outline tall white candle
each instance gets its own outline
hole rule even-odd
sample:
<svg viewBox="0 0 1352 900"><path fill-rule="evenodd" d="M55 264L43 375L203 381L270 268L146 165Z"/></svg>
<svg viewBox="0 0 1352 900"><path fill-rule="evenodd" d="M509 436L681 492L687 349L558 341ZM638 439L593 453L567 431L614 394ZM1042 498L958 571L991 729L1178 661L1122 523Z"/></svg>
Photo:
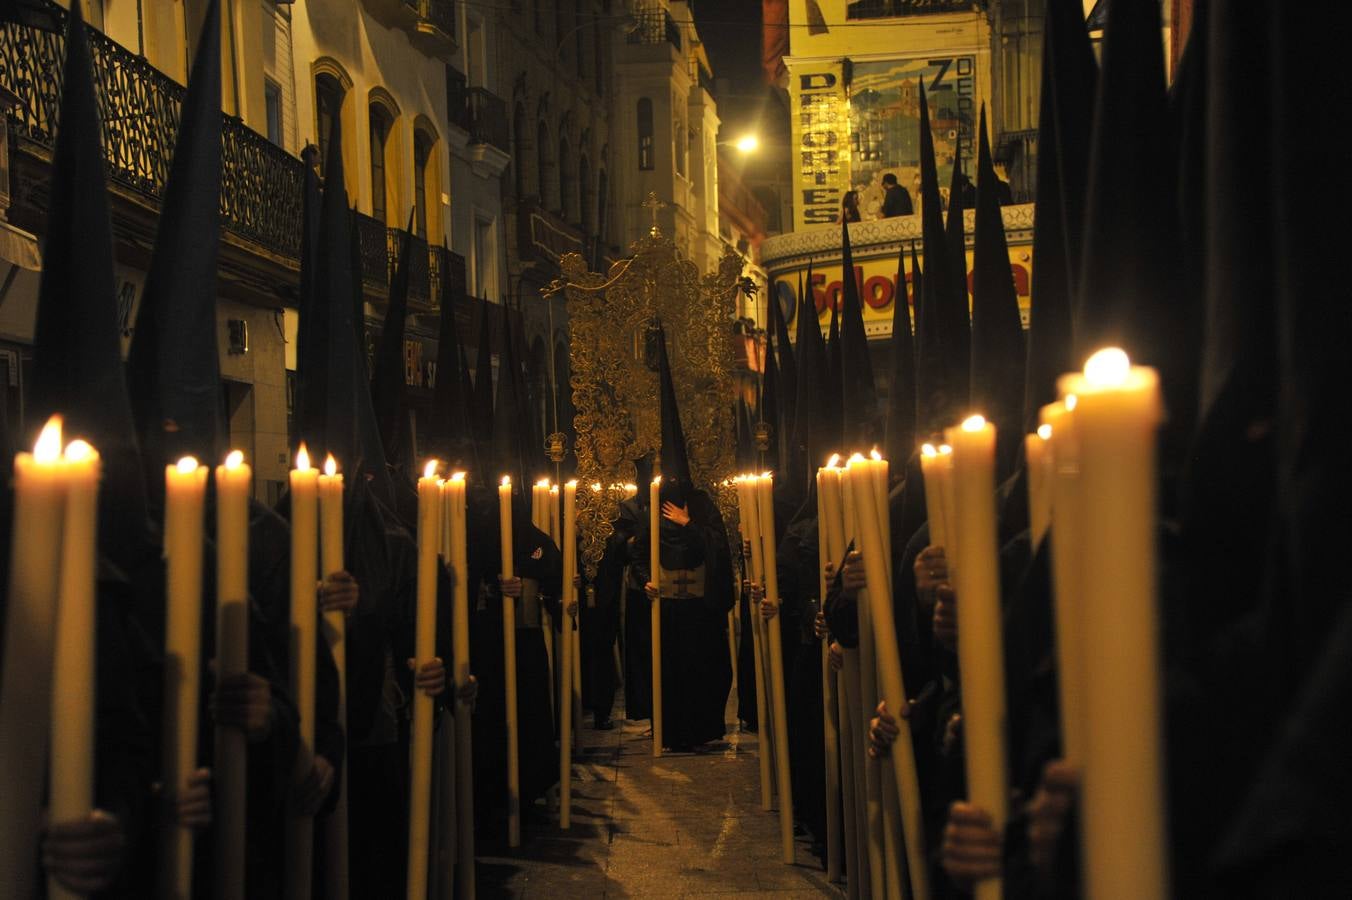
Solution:
<svg viewBox="0 0 1352 900"><path fill-rule="evenodd" d="M1004 672L995 497L995 427L978 414L945 432L953 451L952 477L955 513L951 537L957 548L956 592L958 599L958 650L962 700L968 794L971 802L988 813L997 832L1003 832L1008 813ZM1000 897L1002 889L1000 879L987 879L977 883L977 900Z"/></svg>
<svg viewBox="0 0 1352 900"><path fill-rule="evenodd" d="M217 606L216 611L216 659L218 679L244 674L248 668L248 548L249 492L253 474L241 451L234 451L215 469ZM245 900L245 837L247 798L247 736L241 728L216 725L213 770L216 806L216 878L220 900Z"/></svg>
<svg viewBox="0 0 1352 900"><path fill-rule="evenodd" d="M59 576L65 497L61 420L55 415L43 428L32 453L17 453L14 462L14 493L8 595L4 633L3 675L0 679L0 879L15 896L26 897L34 894L40 816L49 737L56 594Z"/></svg>
<svg viewBox="0 0 1352 900"><path fill-rule="evenodd" d="M301 443L296 456L296 467L290 472L291 552L290 616L291 632L289 660L292 695L299 711L300 739L296 764L302 771L312 765L315 731L315 683L318 621L317 586L319 578L317 469L313 468L305 445ZM312 877L313 819L293 809L289 815L287 838L287 874L288 896L310 896Z"/></svg>
<svg viewBox="0 0 1352 900"><path fill-rule="evenodd" d="M1049 528L1051 512L1050 453L1051 426L1044 423L1036 431L1025 436L1025 456L1031 544L1036 548Z"/></svg>
<svg viewBox="0 0 1352 900"><path fill-rule="evenodd" d="M422 691L415 689L412 705L410 802L407 889L408 900L425 900L427 893L432 785L433 699ZM441 545L440 524L440 481L436 475L438 463L435 459L428 462L417 484L418 499L415 644L414 654L415 672L435 658L437 579L438 554Z"/></svg>
<svg viewBox="0 0 1352 900"><path fill-rule="evenodd" d="M791 778L787 718L787 702L780 622L773 620L765 624L769 645L772 678L771 687L777 787L780 800L781 847L783 862L792 866L794 861L792 783ZM764 574L765 600L777 610L779 606L777 575L777 554L773 499L773 476L768 472L751 481L757 493Z"/></svg>
<svg viewBox="0 0 1352 900"><path fill-rule="evenodd" d="M660 558L661 510L660 491L661 475L653 479L650 486L650 580L656 591L656 597L651 604L650 620L651 648L651 676L652 698L651 706L653 743L652 747L654 758L662 755L663 739L661 612L661 565Z"/></svg>
<svg viewBox="0 0 1352 900"><path fill-rule="evenodd" d="M576 590L573 583L576 570L575 504L577 481L570 481L564 485L563 499L562 548L563 561L562 602L563 609L561 639L563 662L561 667L560 714L560 828L569 829L571 822L571 737L574 724L572 720L573 705L571 701L573 668L572 616L567 613L567 608L576 598Z"/></svg>
<svg viewBox="0 0 1352 900"><path fill-rule="evenodd" d="M1072 425L1079 451L1080 581L1085 723L1081 813L1087 895L1092 899L1166 896L1169 888L1165 808L1156 545L1156 433L1163 415L1158 375L1153 369L1131 365L1125 352L1112 347L1090 357L1082 375L1061 378L1061 393L1077 396Z"/></svg>
<svg viewBox="0 0 1352 900"><path fill-rule="evenodd" d="M1075 435L1073 409L1078 398L1071 394L1062 400L1045 406L1040 410L1040 419L1051 430L1048 451L1051 500L1051 539L1055 636L1063 758L1075 764L1083 763L1085 729L1083 655L1081 632L1082 598L1080 592L1080 549L1082 520L1079 511L1079 452Z"/></svg>
<svg viewBox="0 0 1352 900"><path fill-rule="evenodd" d="M338 472L336 459L330 453L326 459L323 473L318 476L320 527L320 574L325 578L345 570L343 500L344 488L343 475ZM325 873L326 894L339 900L346 900L348 893L348 836L347 781L348 768L343 766L339 776L338 793L333 810L324 821L326 848L325 859ZM338 720L346 741L346 612L339 610L323 612L323 636L333 658L338 678Z"/></svg>
<svg viewBox="0 0 1352 900"><path fill-rule="evenodd" d="M768 647L764 646L762 618L752 602L749 609L752 634L758 724L758 761L761 786L762 810L769 811L772 807L774 778L771 747L773 739L766 681L764 656L768 655ZM741 475L734 479L738 500L742 539L750 548L748 580L758 582L762 579L762 550L759 535L759 521L758 500L752 486L751 476Z"/></svg>
<svg viewBox="0 0 1352 900"><path fill-rule="evenodd" d="M842 838L839 818L835 811L841 807L840 784L840 752L836 676L830 662L829 637L821 642L821 674L823 694L823 716L826 808L829 812L826 818L827 878L830 882L838 882L842 876L841 857ZM837 478L832 468L821 467L817 469L816 480L818 503L818 531L819 599L820 609L824 612L829 586L825 576L826 566L833 561L831 554L831 541L828 534L832 517L829 482Z"/></svg>
<svg viewBox="0 0 1352 900"><path fill-rule="evenodd" d="M503 619L505 704L507 723L507 768L508 842L510 847L520 846L519 739L517 711L515 599L504 596L502 612ZM500 542L502 578L508 580L514 578L512 519L512 484L509 476L504 476L499 486Z"/></svg>
<svg viewBox="0 0 1352 900"><path fill-rule="evenodd" d="M52 686L51 753L49 776L49 816L53 822L78 820L93 811L94 799L96 614L97 502L101 466L98 453L88 443L76 439L65 450L66 505L61 550L61 566L55 629L56 638ZM48 898L72 898L77 896L48 876Z"/></svg>
<svg viewBox="0 0 1352 900"><path fill-rule="evenodd" d="M448 502L447 526L450 563L454 579L453 602L453 668L456 688L468 683L470 676L469 616L467 546L467 518L465 473L457 472L442 487ZM474 824L473 818L474 799L471 711L467 704L457 702L455 713L455 773L457 864L456 879L460 898L473 899L475 891Z"/></svg>

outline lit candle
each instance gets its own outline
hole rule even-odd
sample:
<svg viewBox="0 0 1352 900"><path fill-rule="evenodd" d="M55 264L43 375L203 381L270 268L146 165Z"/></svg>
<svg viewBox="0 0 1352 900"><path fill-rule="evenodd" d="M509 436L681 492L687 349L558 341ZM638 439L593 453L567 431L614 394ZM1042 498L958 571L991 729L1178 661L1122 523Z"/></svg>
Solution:
<svg viewBox="0 0 1352 900"><path fill-rule="evenodd" d="M764 657L769 654L763 643L763 620L753 603L750 610L756 683L757 710L762 719L758 732L759 747L758 760L761 785L762 809L767 812L773 808L773 772L771 746L773 740L767 696ZM743 542L751 547L750 570L747 574L749 581L762 582L762 549L759 534L758 498L753 487L754 476L740 475L734 479L739 505L739 517Z"/></svg>
<svg viewBox="0 0 1352 900"><path fill-rule="evenodd" d="M874 647L882 698L893 712L903 708L907 697L897 640L889 569L890 547L884 540L890 528L886 522L890 514L888 507L878 505L886 502L886 493L878 488L888 483L888 463L875 453L873 459L852 458L848 467L848 477L860 525L858 531L867 584L866 596L860 595L860 604L868 603L874 635ZM889 805L895 799L901 817L899 833L892 839L904 842L911 897L928 897L920 792L909 719L896 715L900 732L891 749L891 779L884 779L885 785L895 792L895 797L884 798Z"/></svg>
<svg viewBox="0 0 1352 900"><path fill-rule="evenodd" d="M557 546L561 541L560 510L560 494L559 485L552 483L549 487L548 498L549 526L548 533Z"/></svg>
<svg viewBox="0 0 1352 900"><path fill-rule="evenodd" d="M14 459L13 510L7 607L4 625L3 675L0 679L0 880L15 897L34 896L40 815L45 781L52 696L55 602L60 571L65 496L60 417L53 417L43 428L32 453L20 452Z"/></svg>
<svg viewBox="0 0 1352 900"><path fill-rule="evenodd" d="M563 558L562 605L564 609L561 638L562 654L560 701L560 827L567 830L570 826L571 814L571 782L572 686L574 648L572 638L571 618L565 610L577 598L573 582L576 571L575 504L577 481L569 481L564 485L563 500L563 538L561 550Z"/></svg>
<svg viewBox="0 0 1352 900"><path fill-rule="evenodd" d="M951 475L951 448L946 443L938 447L927 442L921 448L921 461L930 545L944 548L951 569L951 549L945 494Z"/></svg>
<svg viewBox="0 0 1352 900"><path fill-rule="evenodd" d="M945 432L952 449L952 478L955 514L950 537L957 547L956 591L958 599L958 652L963 712L968 794L972 803L987 812L997 833L1002 833L1007 819L1008 797L1005 744L1005 696L994 472L996 428L978 414ZM994 878L977 882L977 900L1001 896L1001 880Z"/></svg>
<svg viewBox="0 0 1352 900"><path fill-rule="evenodd" d="M781 849L784 863L792 865L794 860L792 790L791 783L783 654L781 630L777 620L764 623L769 645L771 676L771 701L773 705L773 720L777 789L780 799ZM778 609L777 556L773 500L773 476L767 472L751 481L756 492L762 553L764 598L767 603Z"/></svg>
<svg viewBox="0 0 1352 900"><path fill-rule="evenodd" d="M196 767L201 657L201 623L205 489L208 469L191 456L165 468L164 552L166 563L167 610L164 679L163 782L167 797L173 802L183 793ZM192 892L192 831L172 820L165 825L162 888L165 896L190 897Z"/></svg>
<svg viewBox="0 0 1352 900"><path fill-rule="evenodd" d="M307 449L302 442L297 452L295 468L289 473L291 526L290 614L291 636L289 651L290 684L299 715L300 739L297 755L297 767L303 771L312 764L315 730L315 679L318 612L316 586L319 578L318 471L312 467ZM289 814L287 896L304 897L311 895L313 818L293 811Z"/></svg>
<svg viewBox="0 0 1352 900"><path fill-rule="evenodd" d="M1052 426L1043 422L1035 432L1025 435L1025 446L1027 485L1031 542L1034 548L1041 542L1050 524L1051 508L1051 496L1050 473L1051 457L1049 444L1052 436Z"/></svg>
<svg viewBox="0 0 1352 900"><path fill-rule="evenodd" d="M1080 537L1081 520L1078 500L1079 458L1075 434L1073 409L1078 399L1070 394L1062 400L1042 407L1039 417L1051 432L1047 451L1051 501L1051 536L1055 639L1057 655L1057 674L1063 758L1077 765L1083 761L1085 716L1080 621L1082 602L1079 589Z"/></svg>
<svg viewBox="0 0 1352 900"><path fill-rule="evenodd" d="M654 757L661 757L663 743L662 714L661 602L660 598L661 584L660 540L662 520L660 496L661 475L652 480L650 488L650 581L656 593L650 609L651 660L652 672L651 678L652 696L651 708Z"/></svg>
<svg viewBox="0 0 1352 900"><path fill-rule="evenodd" d="M410 803L407 891L408 900L420 900L427 895L428 863L432 786L433 698L415 688L412 705ZM414 655L415 673L435 658L437 579L438 553L441 545L440 524L440 481L436 475L438 463L434 458L428 462L417 484L418 501L415 641Z"/></svg>
<svg viewBox="0 0 1352 900"><path fill-rule="evenodd" d="M1152 368L1133 366L1123 351L1109 348L1090 356L1082 375L1063 376L1058 385L1060 392L1077 396L1072 425L1079 453L1078 512L1082 518L1078 541L1081 644L1085 723L1081 813L1087 895L1092 898L1163 897L1168 891L1160 669L1156 584L1156 434L1163 414L1158 375Z"/></svg>
<svg viewBox="0 0 1352 900"><path fill-rule="evenodd" d="M49 775L49 815L52 822L80 820L92 811L94 804L95 696L96 625L97 501L101 466L98 453L87 443L78 439L67 446L64 459L66 498L61 549L61 569L55 621L55 652L53 662L51 709L51 755ZM76 898L49 875L48 898Z"/></svg>
<svg viewBox="0 0 1352 900"><path fill-rule="evenodd" d="M840 781L840 754L836 674L829 662L829 637L821 642L821 675L823 695L823 715L826 809L833 811L841 808ZM832 480L838 488L838 477L832 467L819 467L816 474L819 516L818 521L819 603L823 612L829 588L825 573L826 566L833 561L831 539L827 533L834 528L839 539L838 512L834 512L828 494L832 493ZM833 813L826 817L827 881L835 883L841 879L841 833L839 817ZM847 810L846 821L851 816Z"/></svg>
<svg viewBox="0 0 1352 900"><path fill-rule="evenodd" d="M467 515L465 473L457 471L443 486L443 492L448 501L447 527L450 565L453 573L453 668L456 688L468 684L470 676L469 618L467 546ZM457 879L460 897L473 897L475 882L473 794L472 717L469 705L458 701L455 717Z"/></svg>
<svg viewBox="0 0 1352 900"><path fill-rule="evenodd" d="M337 470L336 460L330 453L326 458L323 472L318 477L320 532L320 572L323 579L345 569L344 553L343 476ZM324 821L326 847L325 860L326 892L332 896L346 898L348 891L348 868L347 767L343 766L340 772L334 808ZM346 742L346 614L340 610L322 612L322 631L335 665L338 681L338 719Z"/></svg>
<svg viewBox="0 0 1352 900"><path fill-rule="evenodd" d="M538 610L539 625L546 656L546 675L548 682L547 695L550 699L551 715L557 710L556 685L556 665L558 658L556 652L552 619L549 609L545 604L537 602L533 608ZM550 522L550 482L546 479L541 479L532 486L532 525L558 544Z"/></svg>
<svg viewBox="0 0 1352 900"><path fill-rule="evenodd" d="M232 451L215 471L216 523L216 661L218 678L235 677L248 671L248 547L249 492L253 474L240 451ZM217 864L215 874L222 900L245 900L245 839L247 792L247 736L242 728L216 725L213 779L217 809L215 819Z"/></svg>
<svg viewBox="0 0 1352 900"><path fill-rule="evenodd" d="M520 846L520 821L519 754L519 737L517 717L517 694L515 600L504 595L502 612L503 620L505 705L507 725L508 840L510 848ZM510 476L504 476L499 486L500 540L502 579L507 580L514 578L512 520L512 488Z"/></svg>

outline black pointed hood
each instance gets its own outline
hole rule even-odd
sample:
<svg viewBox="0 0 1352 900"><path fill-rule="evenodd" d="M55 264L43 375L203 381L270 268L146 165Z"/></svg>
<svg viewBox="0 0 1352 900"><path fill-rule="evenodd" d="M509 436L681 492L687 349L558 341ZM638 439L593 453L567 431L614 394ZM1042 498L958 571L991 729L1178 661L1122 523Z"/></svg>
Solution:
<svg viewBox="0 0 1352 900"><path fill-rule="evenodd" d="M858 282L855 277L848 225L842 223L842 309L840 327L840 346L842 381L843 441L846 450L866 450L882 438L879 427L877 397L864 322Z"/></svg>
<svg viewBox="0 0 1352 900"><path fill-rule="evenodd" d="M994 168L987 137L985 110L983 105L979 124L977 200L975 216L974 276L972 301L971 408L982 412L997 428L997 481L1011 473L1022 439L1022 412L1026 348L1009 258L998 192L999 185Z"/></svg>
<svg viewBox="0 0 1352 900"><path fill-rule="evenodd" d="M828 376L826 384L827 394L830 399L827 405L826 416L833 445L837 448L843 448L844 420L842 402L843 384L842 359L840 341L840 320L838 307L833 305L828 331L826 349Z"/></svg>
<svg viewBox="0 0 1352 900"><path fill-rule="evenodd" d="M797 404L797 390L798 380L795 348L790 340L789 330L777 292L772 292L768 304L778 352L779 373L781 377L781 422L784 427L786 441L791 433Z"/></svg>
<svg viewBox="0 0 1352 900"><path fill-rule="evenodd" d="M793 443L801 459L802 473L810 490L815 483L816 468L824 464L827 455L837 449L838 433L834 438L828 425L828 416L835 397L824 389L830 383L826 348L813 299L809 294L801 298L798 314L797 343L798 388Z"/></svg>
<svg viewBox="0 0 1352 900"><path fill-rule="evenodd" d="M910 287L911 303L911 314L913 325L913 331L917 328L920 316L920 307L922 298L923 274L917 251L916 243L914 239L910 243L911 277Z"/></svg>
<svg viewBox="0 0 1352 900"><path fill-rule="evenodd" d="M399 234L399 252L393 279L390 284L388 305L377 349L370 387L382 442L387 460L400 460L413 449L403 446L401 421L408 418L404 415L405 375L404 340L408 301L409 272L411 259L413 218L410 212L408 228Z"/></svg>
<svg viewBox="0 0 1352 900"><path fill-rule="evenodd" d="M171 166L164 192L154 251L145 283L126 369L128 387L149 478L147 484L153 495L163 492L162 466L189 454L210 465L221 457L224 429L218 350L216 306L217 261L220 229L221 121L220 13L217 1L208 4L182 112Z"/></svg>
<svg viewBox="0 0 1352 900"><path fill-rule="evenodd" d="M769 449L764 453L763 468L768 468L777 473L781 472L784 465L783 402L780 373L776 359L773 335L767 333L761 401L759 409L759 421L768 427L769 439Z"/></svg>
<svg viewBox="0 0 1352 900"><path fill-rule="evenodd" d="M1136 363L1158 367L1170 414L1166 427L1166 460L1177 450L1177 435L1186 433L1195 408L1196 299L1180 295L1178 279L1178 236L1173 154L1170 143L1159 5L1152 0L1114 0L1109 9L1102 51L1102 68L1094 126L1085 231L1074 331L1077 362L1103 346L1122 346Z"/></svg>
<svg viewBox="0 0 1352 900"><path fill-rule="evenodd" d="M351 338L352 366L357 375L351 381L355 421L356 467L369 482L370 492L391 514L403 510L405 526L415 528L417 514L407 515L408 493L413 487L407 476L401 485L406 491L399 493L385 453L370 387L364 323L364 287L360 275L362 258L355 218L352 218L351 270L358 275L352 281L352 307L357 316L355 333Z"/></svg>
<svg viewBox="0 0 1352 900"><path fill-rule="evenodd" d="M739 395L735 403L734 408L736 435L736 464L739 472L749 472L757 468L757 453L755 445L751 420L751 413L743 397Z"/></svg>
<svg viewBox="0 0 1352 900"><path fill-rule="evenodd" d="M333 453L341 466L348 467L358 456L355 416L356 380L364 377L353 364L355 338L354 319L354 296L360 285L360 268L355 269L352 254L352 219L344 185L341 122L335 118L331 134L324 188L319 215L311 315L301 317L299 343L305 350L298 362L299 438L306 442L312 454Z"/></svg>
<svg viewBox="0 0 1352 900"><path fill-rule="evenodd" d="M945 229L945 245L952 267L950 284L956 295L960 295L965 306L968 301L968 284L965 248L966 244L964 214L968 199L968 182L964 176L962 156L962 142L959 136L954 142L954 157L950 177L949 201Z"/></svg>
<svg viewBox="0 0 1352 900"><path fill-rule="evenodd" d="M665 332L659 323L657 329L659 390L661 409L661 452L659 473L662 477L661 494L663 501L670 500L679 504L695 489L689 461L687 444L681 422L672 372L666 345Z"/></svg>
<svg viewBox="0 0 1352 900"><path fill-rule="evenodd" d="M915 424L915 352L910 309L906 292L905 253L904 247L899 254L891 341L891 377L889 385L889 403L886 423L885 452L893 467L897 467L913 453L916 445ZM912 264L915 265L914 246L912 242ZM913 279L918 279L918 272L913 272Z"/></svg>
<svg viewBox="0 0 1352 900"><path fill-rule="evenodd" d="M491 447L493 440L493 429L494 385L492 361L492 329L491 312L494 306L485 299L480 301L480 323L471 410L476 439L483 450Z"/></svg>
<svg viewBox="0 0 1352 900"><path fill-rule="evenodd" d="M1056 378L1079 367L1073 353L1072 316L1074 289L1083 239L1083 200L1086 189L1094 90L1098 75L1080 4L1075 0L1049 0L1045 22L1039 121L1033 254L1036 261L1032 275L1023 424L1025 433L1038 427L1040 407L1057 399Z"/></svg>
<svg viewBox="0 0 1352 900"><path fill-rule="evenodd" d="M508 308L504 303L501 307L501 340L499 348L499 363L495 406L492 419L492 480L497 481L504 475L511 475L515 502L519 505L527 494L529 484L524 443L525 432L528 427L525 417L524 398L521 393L521 379L515 374L516 362Z"/></svg>
<svg viewBox="0 0 1352 900"><path fill-rule="evenodd" d="M26 417L35 433L53 413L63 415L66 440L82 436L95 446L102 456L104 475L99 497L99 540L101 549L118 565L134 564L156 549L151 539L143 470L122 364L118 336L114 246L105 180L106 169L99 141L100 125L88 39L78 3L70 12L55 149L35 327L33 364Z"/></svg>
<svg viewBox="0 0 1352 900"><path fill-rule="evenodd" d="M918 397L917 428L921 434L929 434L952 424L959 418L968 398L970 332L965 290L953 284L953 269L946 245L934 149L923 82L920 86L920 146L923 253L926 267L916 332L916 370Z"/></svg>
<svg viewBox="0 0 1352 900"><path fill-rule="evenodd" d="M464 353L456 320L455 307L463 289L460 285L445 285L441 304L436 383L434 391L431 434L438 453L444 454L450 463L470 468L477 473L479 466L470 424L469 407L471 389L467 388L468 370L464 363Z"/></svg>

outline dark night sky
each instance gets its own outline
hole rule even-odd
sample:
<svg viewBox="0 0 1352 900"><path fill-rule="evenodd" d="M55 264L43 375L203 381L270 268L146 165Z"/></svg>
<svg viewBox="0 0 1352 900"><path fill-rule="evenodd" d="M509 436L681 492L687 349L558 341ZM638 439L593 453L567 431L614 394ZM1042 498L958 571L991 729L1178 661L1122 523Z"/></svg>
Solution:
<svg viewBox="0 0 1352 900"><path fill-rule="evenodd" d="M763 83L760 68L761 38L761 3L757 0L693 0L694 18L717 78L728 78L741 85L751 86Z"/></svg>

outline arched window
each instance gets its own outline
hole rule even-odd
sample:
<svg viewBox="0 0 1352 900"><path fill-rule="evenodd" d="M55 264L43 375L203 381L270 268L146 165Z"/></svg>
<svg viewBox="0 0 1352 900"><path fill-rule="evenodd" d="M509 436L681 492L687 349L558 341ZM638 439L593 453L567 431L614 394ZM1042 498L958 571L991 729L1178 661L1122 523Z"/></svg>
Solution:
<svg viewBox="0 0 1352 900"><path fill-rule="evenodd" d="M372 217L385 224L388 218L386 150L391 134L392 118L382 104L371 104L369 108L370 155L370 170L372 205Z"/></svg>
<svg viewBox="0 0 1352 900"><path fill-rule="evenodd" d="M589 162L585 152L580 155L578 170L578 176L580 207L580 215L579 219L584 235L589 237L592 232L593 215L592 210L593 199L591 190Z"/></svg>
<svg viewBox="0 0 1352 900"><path fill-rule="evenodd" d="M560 198L560 213L566 220L576 220L575 201L575 195L570 148L567 137L561 137L557 162L559 174Z"/></svg>
<svg viewBox="0 0 1352 900"><path fill-rule="evenodd" d="M637 107L637 125L639 170L654 170L654 139L653 108L651 100L645 97L638 100Z"/></svg>
<svg viewBox="0 0 1352 900"><path fill-rule="evenodd" d="M513 162L515 191L518 198L527 195L527 154L529 147L528 125L525 107L523 103L517 102L514 108L513 117Z"/></svg>
<svg viewBox="0 0 1352 900"><path fill-rule="evenodd" d="M429 167L433 165L432 150L435 140L425 131L420 129L415 132L414 143L414 233L425 240L429 238L428 224L430 207L435 198L429 196Z"/></svg>
<svg viewBox="0 0 1352 900"><path fill-rule="evenodd" d="M317 128L320 157L321 175L326 171L329 161L329 147L334 123L340 117L343 99L346 91L337 78L330 74L322 73L315 77L315 89Z"/></svg>
<svg viewBox="0 0 1352 900"><path fill-rule="evenodd" d="M555 208L555 204L551 201L555 200L551 172L551 163L548 152L550 145L548 129L544 121L539 121L537 128L537 140L536 144L537 154L538 186L540 205L546 208Z"/></svg>

